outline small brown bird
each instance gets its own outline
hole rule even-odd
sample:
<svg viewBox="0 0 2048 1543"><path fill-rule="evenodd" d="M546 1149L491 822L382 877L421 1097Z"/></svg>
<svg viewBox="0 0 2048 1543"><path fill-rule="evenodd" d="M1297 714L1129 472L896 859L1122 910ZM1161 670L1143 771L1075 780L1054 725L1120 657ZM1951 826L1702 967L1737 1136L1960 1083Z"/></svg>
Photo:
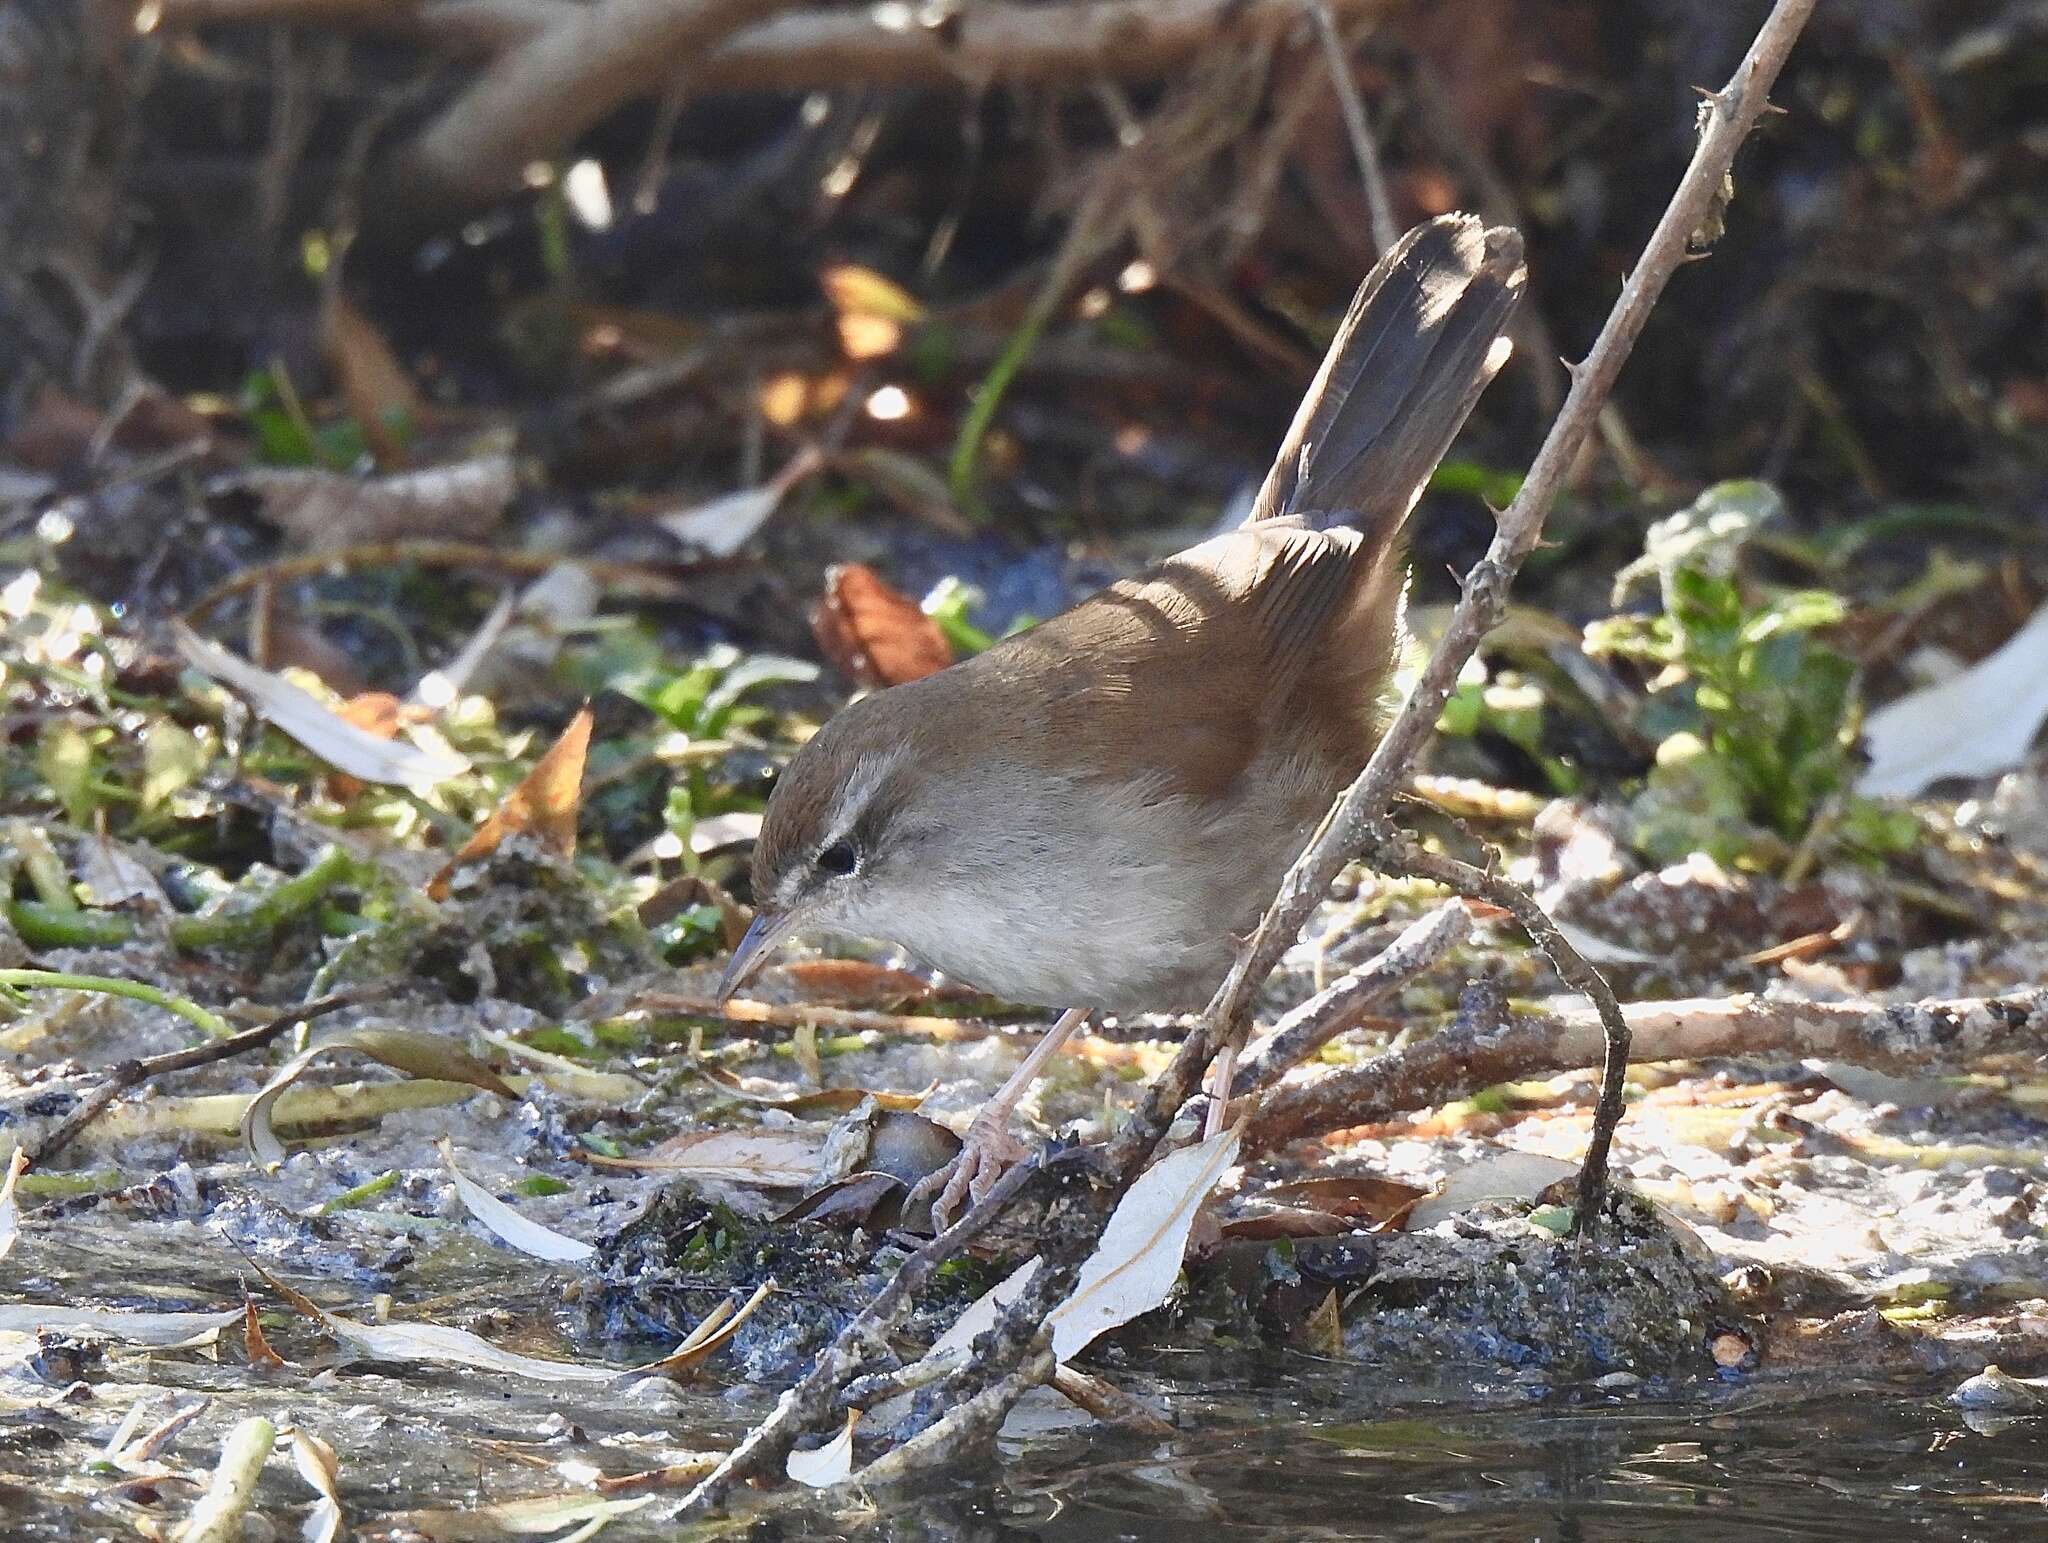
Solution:
<svg viewBox="0 0 2048 1543"><path fill-rule="evenodd" d="M1010 1000L1071 1009L977 1119L935 1215L991 1182L1004 1153L1008 1115L1045 1060L1090 1010L1171 1011L1203 1007L1317 824L1369 758L1381 728L1405 581L1403 527L1427 480L1509 349L1502 331L1523 287L1522 243L1516 232L1452 214L1413 229L1378 264L1357 293L1244 525L1189 549L958 665L851 703L799 751L771 796L752 863L758 913L720 983L727 995L788 935L819 930L892 940L956 979Z"/></svg>

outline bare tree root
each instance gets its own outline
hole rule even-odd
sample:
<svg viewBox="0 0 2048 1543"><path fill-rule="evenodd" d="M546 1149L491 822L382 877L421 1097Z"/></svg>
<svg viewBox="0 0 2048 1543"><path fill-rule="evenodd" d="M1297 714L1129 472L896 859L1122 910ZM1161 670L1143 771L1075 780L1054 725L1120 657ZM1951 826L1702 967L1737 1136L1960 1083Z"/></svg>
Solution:
<svg viewBox="0 0 2048 1543"><path fill-rule="evenodd" d="M1629 1004L1622 1009L1638 1063L1766 1054L1828 1058L1901 1074L1959 1070L1996 1054L2048 1059L2048 987L1998 997L1937 1000L1901 1005L1782 1001L1752 995ZM1276 1087L1252 1114L1245 1133L1246 1151L1270 1151L1293 1141L1433 1107L1508 1081L1575 1070L1600 1063L1607 1037L1596 1013L1518 1015L1505 1022L1464 1023L1356 1066Z"/></svg>

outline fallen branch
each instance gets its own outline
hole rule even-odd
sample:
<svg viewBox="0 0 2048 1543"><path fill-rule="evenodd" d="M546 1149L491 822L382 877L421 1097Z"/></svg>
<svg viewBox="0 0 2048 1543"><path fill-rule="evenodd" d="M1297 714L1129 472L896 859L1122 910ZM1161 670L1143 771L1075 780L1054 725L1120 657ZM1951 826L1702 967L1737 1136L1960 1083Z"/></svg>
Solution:
<svg viewBox="0 0 2048 1543"><path fill-rule="evenodd" d="M1169 74L1208 48L1245 45L1291 27L1300 14L1294 0L1100 0L1040 5L978 0L934 26L889 8L807 10L749 25L689 61L675 54L650 54L639 63L628 97L660 91L685 67L693 91L799 91L848 87L973 87L1002 83L1066 83L1089 78L1146 79ZM404 37L462 56L523 49L565 23L573 24L594 9L557 0L429 0L395 5L388 0L162 0L158 29L281 20ZM1340 20L1388 10L1388 0L1328 0Z"/></svg>
<svg viewBox="0 0 2048 1543"><path fill-rule="evenodd" d="M693 61L743 26L789 8L794 0L598 0L501 57L391 161L385 181L388 197L402 201L405 211L442 221L516 190L527 165L549 158L625 102L666 85Z"/></svg>
<svg viewBox="0 0 2048 1543"><path fill-rule="evenodd" d="M1869 1003L1808 1003L1753 996L1628 1004L1623 1010L1638 1063L1771 1054L1827 1058L1900 1074L1957 1071L1998 1054L2048 1059L2048 987L1998 997L1937 1000L1892 1006ZM1356 1066L1277 1086L1252 1115L1245 1134L1246 1151L1270 1151L1289 1142L1429 1108L1510 1081L1583 1069L1603 1059L1605 1036L1596 1014L1583 1011L1459 1025Z"/></svg>

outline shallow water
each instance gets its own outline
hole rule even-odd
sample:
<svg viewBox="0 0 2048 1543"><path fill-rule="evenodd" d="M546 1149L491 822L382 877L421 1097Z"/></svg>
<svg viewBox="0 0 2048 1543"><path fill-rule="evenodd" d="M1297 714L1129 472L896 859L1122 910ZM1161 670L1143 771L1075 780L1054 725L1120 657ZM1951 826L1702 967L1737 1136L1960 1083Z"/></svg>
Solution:
<svg viewBox="0 0 2048 1543"><path fill-rule="evenodd" d="M1878 1530L1959 1539L2048 1536L2048 1417L1967 1417L1946 1401L1960 1377L1864 1382L1789 1370L1613 1391L1541 1385L1534 1372L1442 1371L1432 1382L1295 1353L1109 1352L1108 1376L1169 1414L1175 1435L1145 1438L1084 1425L1005 1444L1000 1463L897 1493L827 1501L785 1491L745 1496L739 1535L757 1538L1152 1540L1377 1538L1538 1539L1863 1538ZM195 1492L176 1477L148 1494L94 1461L133 1405L144 1430L200 1398L207 1408L160 1453L170 1474L203 1479L231 1425L251 1413L304 1424L337 1450L346 1517L362 1538L418 1538L401 1514L419 1507L464 1511L525 1495L588 1495L594 1476L631 1474L729 1447L773 1402L765 1389L725 1386L731 1363L714 1362L698 1384L554 1384L447 1367L351 1362L254 1278L257 1260L361 1317L373 1283L341 1280L300 1230L236 1213L231 1242L203 1223L101 1214L38 1218L4 1268L8 1299L132 1310L236 1308L244 1280L269 1308L270 1338L288 1366L251 1368L236 1327L214 1349L106 1351L98 1363L18 1362L0 1373L0 1536L30 1540L128 1534L138 1526L175 1527ZM401 1299L400 1315L460 1323L527 1354L597 1358L605 1348L571 1340L561 1294L568 1276L478 1245L456 1228L426 1222L411 1284L434 1280L439 1300ZM279 1536L295 1536L313 1498L281 1451L265 1469L258 1506ZM608 1543L682 1536L660 1518L674 1491L604 1530ZM657 1347L613 1347L607 1358L633 1363Z"/></svg>

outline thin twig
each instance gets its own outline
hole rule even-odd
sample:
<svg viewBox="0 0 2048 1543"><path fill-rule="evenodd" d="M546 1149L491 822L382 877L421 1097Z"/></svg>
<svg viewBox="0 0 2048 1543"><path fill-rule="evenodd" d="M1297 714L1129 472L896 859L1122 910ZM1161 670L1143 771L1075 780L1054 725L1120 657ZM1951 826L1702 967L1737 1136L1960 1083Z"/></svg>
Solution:
<svg viewBox="0 0 2048 1543"><path fill-rule="evenodd" d="M1504 614L1509 584L1540 538L1543 522L1596 422L1599 410L1670 277L1688 258L1688 244L1703 215L1718 197L1736 152L1768 103L1768 92L1816 0L1779 0L1728 87L1713 97L1710 117L1697 151L1587 358L1570 369L1572 387L1516 498L1500 519L1488 552L1467 575L1443 637L1369 762L1291 869L1272 905L1174 1062L1157 1080L1109 1151L1114 1171L1128 1178L1137 1173L1223 1043L1243 1043L1254 997L1346 862L1367 851L1372 835L1437 720L1462 668Z"/></svg>
<svg viewBox="0 0 2048 1543"><path fill-rule="evenodd" d="M1378 835L1374 846L1380 861L1391 870L1439 882L1475 899L1482 899L1509 911L1569 986L1591 998L1603 1029L1606 1043L1600 1094L1579 1183L1579 1202L1574 1211L1573 1232L1584 1237L1597 1227L1604 1200L1610 1142L1623 1112L1624 1079L1632 1034L1609 983L1565 936L1532 895L1514 883L1472 865L1427 851L1388 826Z"/></svg>
<svg viewBox="0 0 2048 1543"><path fill-rule="evenodd" d="M1437 908L1405 929L1383 950L1283 1016L1268 1035L1250 1049L1233 1082L1233 1097L1243 1097L1267 1087L1354 1024L1367 1010L1430 967L1469 937L1471 916L1463 902L1453 902Z"/></svg>
<svg viewBox="0 0 2048 1543"><path fill-rule="evenodd" d="M1051 1349L1040 1346L1024 1364L950 1410L945 1418L895 1447L853 1474L849 1482L871 1488L900 1483L951 1463L993 1435L1022 1394L1050 1379L1056 1364ZM1050 1338L1042 1328L1040 1338Z"/></svg>
<svg viewBox="0 0 2048 1543"><path fill-rule="evenodd" d="M1359 168L1369 214L1376 256L1386 254L1396 244L1401 234L1396 223L1377 146L1339 31L1327 0L1310 0L1308 9L1317 30Z"/></svg>
<svg viewBox="0 0 2048 1543"><path fill-rule="evenodd" d="M2048 988L2038 987L2001 997L1936 1000L1889 1006L1869 1002L1811 1003L1754 996L1634 1003L1623 1007L1638 1063L1777 1054L1838 1060L1904 1076L1959 1071L1995 1055L2048 1059ZM1580 1011L1471 1020L1362 1063L1273 1089L1251 1116L1245 1135L1246 1152L1271 1151L1291 1141L1376 1122L1462 1098L1498 1084L1584 1068L1602 1061L1606 1034L1596 1012Z"/></svg>
<svg viewBox="0 0 2048 1543"><path fill-rule="evenodd" d="M287 1031L309 1021L389 994L396 988L386 986L334 994L306 1002L258 1026L193 1047L118 1063L32 1151L37 1163L46 1162L126 1092L155 1077L208 1065L266 1046Z"/></svg>
<svg viewBox="0 0 2048 1543"><path fill-rule="evenodd" d="M1041 1168L1035 1159L1020 1163L1004 1174L990 1191L949 1228L909 1257L871 1302L818 1357L806 1377L782 1396L773 1412L682 1500L677 1517L702 1514L720 1506L737 1485L782 1463L800 1436L837 1418L837 1394L866 1361L886 1350L888 1334L907 1312L932 1272L987 1230Z"/></svg>

